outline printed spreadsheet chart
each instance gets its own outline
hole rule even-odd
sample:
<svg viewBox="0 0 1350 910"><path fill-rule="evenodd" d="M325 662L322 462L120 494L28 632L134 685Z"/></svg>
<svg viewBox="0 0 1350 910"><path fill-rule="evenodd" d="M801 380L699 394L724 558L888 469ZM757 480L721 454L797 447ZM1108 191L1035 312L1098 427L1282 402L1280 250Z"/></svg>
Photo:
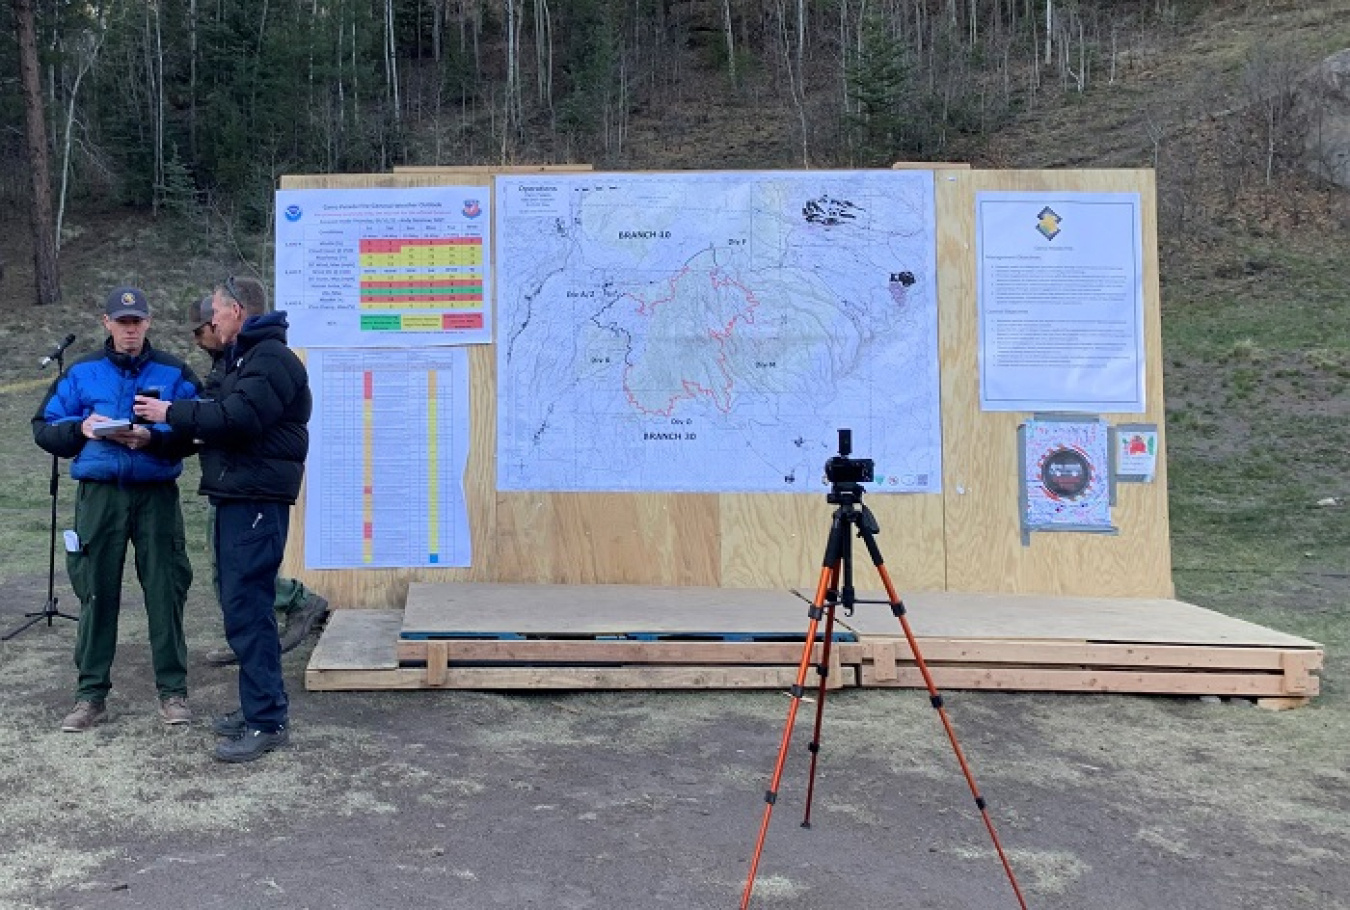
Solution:
<svg viewBox="0 0 1350 910"><path fill-rule="evenodd" d="M384 350L311 350L308 365L315 402L306 504L305 560L307 568L460 567L471 565L471 546L463 479L468 454L469 422L468 356L462 347L416 351Z"/></svg>
<svg viewBox="0 0 1350 910"><path fill-rule="evenodd" d="M283 190L276 194L276 307L289 315L291 344L300 348L417 347L491 342L491 190L488 186L460 185L443 187Z"/></svg>

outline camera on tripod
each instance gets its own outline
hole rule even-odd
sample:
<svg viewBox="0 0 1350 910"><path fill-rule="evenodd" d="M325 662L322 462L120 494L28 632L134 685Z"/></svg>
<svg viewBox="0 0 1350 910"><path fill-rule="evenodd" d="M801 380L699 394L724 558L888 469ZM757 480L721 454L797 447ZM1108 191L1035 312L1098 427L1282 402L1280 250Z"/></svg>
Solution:
<svg viewBox="0 0 1350 910"><path fill-rule="evenodd" d="M874 478L874 461L870 459L855 459L850 457L852 450L852 429L840 428L838 432L839 453L825 461L825 472L827 480L833 485L848 484L856 484L872 482Z"/></svg>

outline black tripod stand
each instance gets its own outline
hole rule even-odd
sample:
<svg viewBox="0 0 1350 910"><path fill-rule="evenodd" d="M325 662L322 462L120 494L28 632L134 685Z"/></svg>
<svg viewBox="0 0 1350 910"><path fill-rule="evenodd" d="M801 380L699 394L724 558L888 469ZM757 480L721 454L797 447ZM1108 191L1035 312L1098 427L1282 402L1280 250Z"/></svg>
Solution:
<svg viewBox="0 0 1350 910"><path fill-rule="evenodd" d="M860 483L872 480L873 466L871 459L851 459L851 431L839 429L839 455L826 461L826 475L832 486L827 501L838 506L834 514L818 586L809 614L809 624L795 682L790 691L792 699L769 789L765 795L766 805L739 910L748 908L783 772L797 711L805 692L805 682L820 620L824 617L825 624L820 661L816 668L819 678L813 736L808 748L811 755L803 828L809 828L827 689L826 685L837 605L842 604L846 615L852 615L855 603L888 603L899 622L929 694L931 705L935 707L1021 910L1028 908L1008 859L1000 843L979 790L908 621L904 605L895 591L874 536L881 530L874 516L861 501L864 491ZM852 538L854 531L864 543L886 591L888 601L858 601L855 596L852 551Z"/></svg>
<svg viewBox="0 0 1350 910"><path fill-rule="evenodd" d="M50 499L50 529L48 593L46 602L42 610L25 614L25 622L1 636L0 641L8 641L44 619L49 627L53 625L52 620L57 617L78 622L78 617L61 612L57 608L58 600L54 592L58 494L59 486L59 458L53 454L51 461L51 468L49 489ZM74 340L73 335L54 351L54 358L58 365L57 382L64 373L63 353L65 345Z"/></svg>

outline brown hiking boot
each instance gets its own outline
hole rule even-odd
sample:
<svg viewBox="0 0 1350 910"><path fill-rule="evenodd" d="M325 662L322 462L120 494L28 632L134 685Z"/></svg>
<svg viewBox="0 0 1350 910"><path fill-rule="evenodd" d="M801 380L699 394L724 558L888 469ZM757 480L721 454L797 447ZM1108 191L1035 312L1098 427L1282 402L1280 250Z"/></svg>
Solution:
<svg viewBox="0 0 1350 910"><path fill-rule="evenodd" d="M107 715L105 702L82 700L77 702L73 711L64 718L61 728L63 732L83 732L106 720Z"/></svg>
<svg viewBox="0 0 1350 910"><path fill-rule="evenodd" d="M204 658L207 663L217 666L225 666L237 663L238 657L228 645L223 647L210 650L205 653Z"/></svg>
<svg viewBox="0 0 1350 910"><path fill-rule="evenodd" d="M158 712L165 725L188 725L192 719L192 713L185 696L170 696L160 700Z"/></svg>
<svg viewBox="0 0 1350 910"><path fill-rule="evenodd" d="M280 635L281 651L286 653L299 646L310 633L322 624L329 611L329 603L324 597L310 593L299 607L287 614L283 630Z"/></svg>

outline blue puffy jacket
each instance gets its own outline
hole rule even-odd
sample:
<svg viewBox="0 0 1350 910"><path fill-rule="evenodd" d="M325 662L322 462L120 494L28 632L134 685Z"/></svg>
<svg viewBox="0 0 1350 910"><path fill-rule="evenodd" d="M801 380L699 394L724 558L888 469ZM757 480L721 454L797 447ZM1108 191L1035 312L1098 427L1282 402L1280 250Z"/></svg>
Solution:
<svg viewBox="0 0 1350 910"><path fill-rule="evenodd" d="M170 427L161 424L150 426L153 441L147 448L134 450L115 442L85 438L80 425L93 412L111 418L133 418L134 395L149 389L158 389L161 398L168 400L196 398L200 384L195 374L180 358L153 349L147 337L141 353L134 357L116 352L108 338L102 351L78 358L63 375L53 383L32 421L35 441L43 449L59 457L74 458L69 474L76 480L126 484L150 483L174 480L181 472L182 447L172 448Z"/></svg>

